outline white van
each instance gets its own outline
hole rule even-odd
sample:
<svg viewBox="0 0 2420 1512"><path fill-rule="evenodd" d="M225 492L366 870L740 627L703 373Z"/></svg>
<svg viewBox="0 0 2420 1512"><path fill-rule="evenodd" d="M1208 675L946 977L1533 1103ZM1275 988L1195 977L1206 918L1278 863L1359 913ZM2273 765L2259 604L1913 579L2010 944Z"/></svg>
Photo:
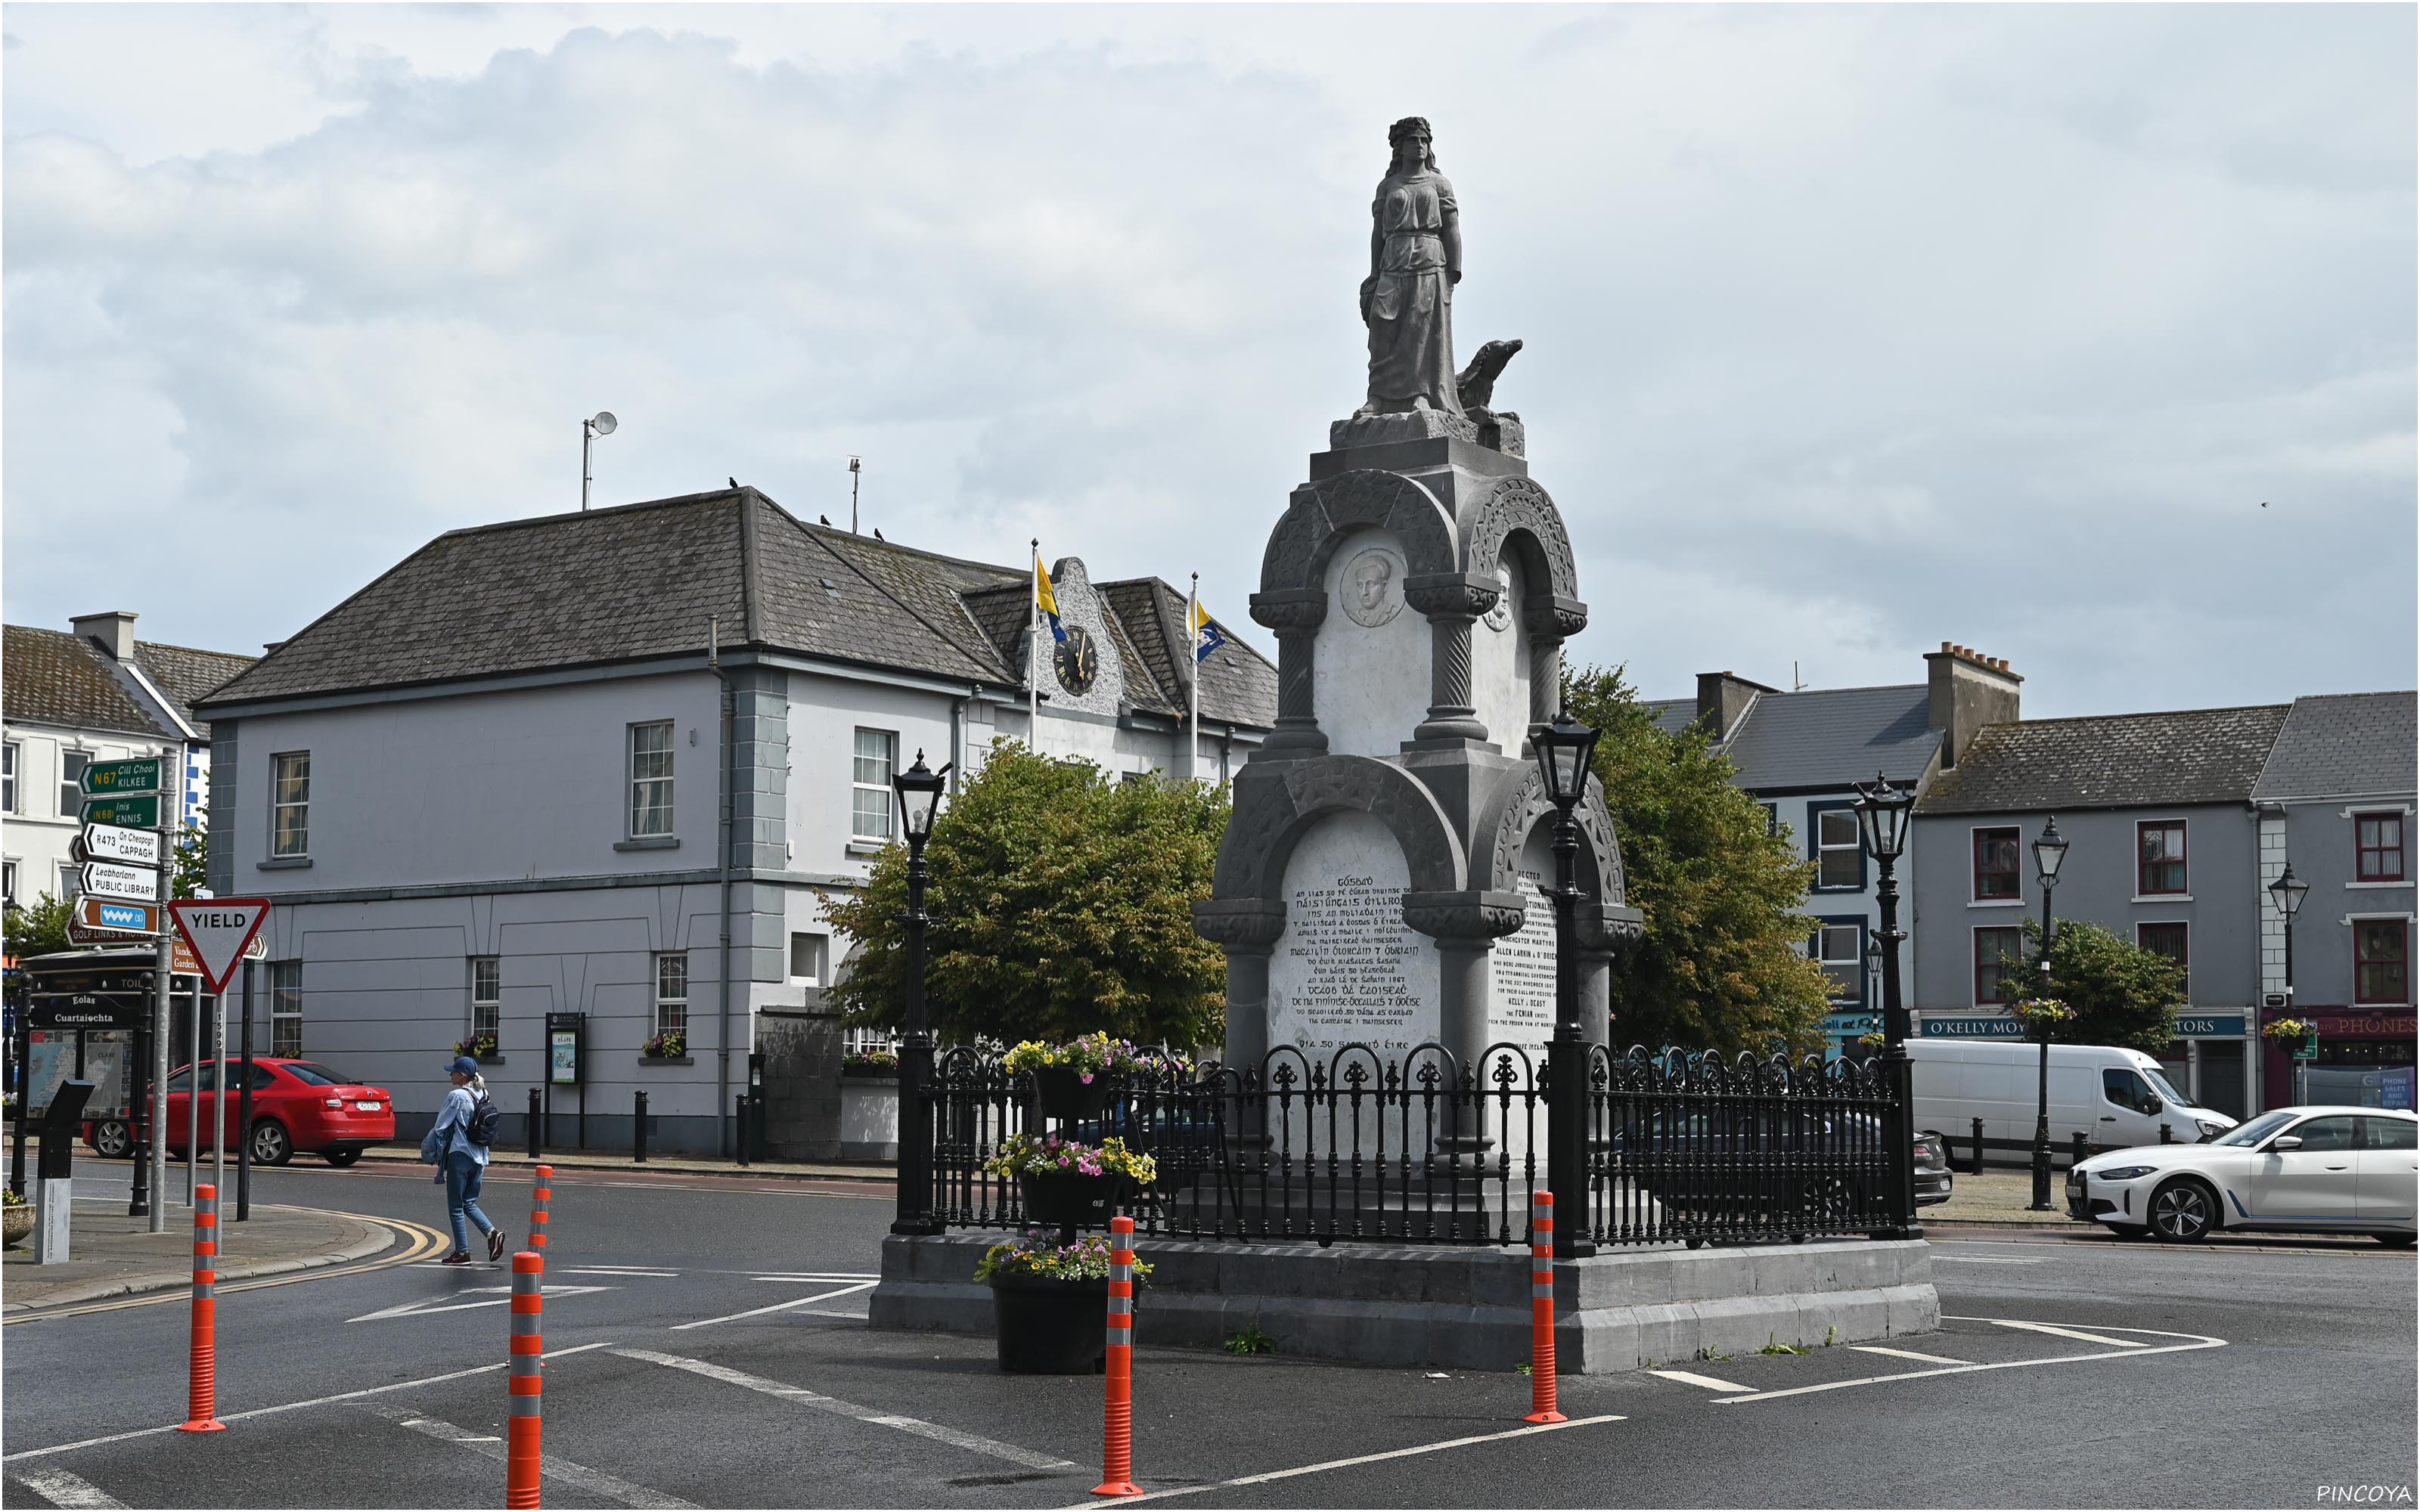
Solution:
<svg viewBox="0 0 2420 1512"><path fill-rule="evenodd" d="M2088 1149L2096 1151L2159 1144L2164 1124L2172 1143L2192 1144L2226 1132L2237 1120L2194 1105L2164 1078L2158 1062L2140 1051L2112 1046L2054 1045L2049 1049L2048 1103L2050 1135L2055 1150L2067 1151L2076 1132L2084 1132ZM1905 1042L1910 1058L1916 1130L1945 1136L1960 1157L1970 1151L1974 1119L1982 1119L1986 1154L1998 1153L2002 1164L2029 1157L2035 1134L2040 1047L2033 1042L1912 1038Z"/></svg>

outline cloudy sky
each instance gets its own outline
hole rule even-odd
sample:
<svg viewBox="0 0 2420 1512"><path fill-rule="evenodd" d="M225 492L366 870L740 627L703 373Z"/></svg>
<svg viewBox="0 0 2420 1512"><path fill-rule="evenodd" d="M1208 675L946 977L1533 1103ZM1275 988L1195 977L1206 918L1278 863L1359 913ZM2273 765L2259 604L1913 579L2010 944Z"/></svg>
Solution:
<svg viewBox="0 0 2420 1512"><path fill-rule="evenodd" d="M846 453L865 455L865 514L892 539L1015 563L1030 535L1103 576L1201 574L1213 609L1241 625L1267 528L1363 382L1355 293L1389 120L1426 114L1465 215L1459 338L1527 340L1497 395L1528 422L1533 470L1566 513L1594 618L1576 651L1669 694L1705 669L1826 687L1919 679L1921 651L1953 639L2014 662L2034 717L2258 702L2415 683L2415 22L2412 7L1336 8L511 7L119 8L10 4L4 26L5 614L14 624L131 607L147 637L229 650L285 637L441 530L577 507L580 416L611 408L623 428L597 448L600 502L754 483L799 515L846 517Z"/></svg>

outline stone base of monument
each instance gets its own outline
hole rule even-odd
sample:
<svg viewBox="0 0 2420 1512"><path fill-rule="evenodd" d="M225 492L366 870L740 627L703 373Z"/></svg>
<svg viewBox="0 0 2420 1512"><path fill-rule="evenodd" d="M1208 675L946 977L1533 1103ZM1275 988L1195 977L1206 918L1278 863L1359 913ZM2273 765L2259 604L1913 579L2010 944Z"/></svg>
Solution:
<svg viewBox="0 0 2420 1512"><path fill-rule="evenodd" d="M1138 1344L1215 1350L1239 1330L1256 1326L1274 1339L1280 1353L1367 1365L1511 1370L1530 1359L1529 1257L1525 1248L1207 1243L1139 1238L1138 1256L1156 1268L1134 1308ZM1565 1374L1602 1374L1752 1351L1775 1343L1817 1348L1918 1335L1938 1329L1940 1314L1924 1242L1845 1240L1690 1251L1677 1247L1622 1249L1556 1263L1558 1368ZM1007 1233L965 1231L886 1239L870 1326L989 1335L995 1329L990 1288L970 1279L982 1252Z"/></svg>

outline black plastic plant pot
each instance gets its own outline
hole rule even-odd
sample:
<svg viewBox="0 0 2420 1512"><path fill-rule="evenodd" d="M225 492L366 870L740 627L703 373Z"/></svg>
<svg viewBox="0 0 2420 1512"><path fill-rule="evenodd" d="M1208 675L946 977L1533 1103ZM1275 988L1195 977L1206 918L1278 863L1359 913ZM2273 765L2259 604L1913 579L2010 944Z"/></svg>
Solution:
<svg viewBox="0 0 2420 1512"><path fill-rule="evenodd" d="M1132 1193L1135 1185L1127 1177L1116 1175L1089 1176L1072 1170L1019 1175L1018 1181L1027 1223L1070 1234L1078 1228L1107 1227L1116 1203Z"/></svg>
<svg viewBox="0 0 2420 1512"><path fill-rule="evenodd" d="M990 1282L995 1303L999 1365L1006 1373L1072 1375L1097 1374L1105 1369L1106 1350L1107 1279L1071 1280L1025 1276L996 1276Z"/></svg>
<svg viewBox="0 0 2420 1512"><path fill-rule="evenodd" d="M1108 1072L1094 1072L1089 1083L1082 1079L1082 1073L1067 1067L1041 1068L1031 1072L1033 1089L1028 1106L1036 1120L1061 1124L1084 1119L1098 1119L1105 1111L1112 1093L1111 1080Z"/></svg>

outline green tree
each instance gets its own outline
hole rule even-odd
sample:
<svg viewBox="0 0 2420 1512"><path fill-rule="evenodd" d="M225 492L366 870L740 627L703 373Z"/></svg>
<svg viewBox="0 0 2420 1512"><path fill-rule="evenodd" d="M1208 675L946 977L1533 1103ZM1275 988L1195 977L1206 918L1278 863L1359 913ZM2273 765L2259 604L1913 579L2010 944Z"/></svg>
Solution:
<svg viewBox="0 0 2420 1512"><path fill-rule="evenodd" d="M1822 968L1804 952L1816 922L1799 914L1814 872L1786 837L1774 835L1763 807L1730 781L1736 769L1696 727L1675 734L1660 729L1620 669L1590 668L1565 676L1565 702L1575 717L1602 731L1593 762L1621 840L1630 903L1644 912L1644 938L1614 962L1610 992L1614 1044L1804 1053L1817 1047L1832 987Z"/></svg>
<svg viewBox="0 0 2420 1512"><path fill-rule="evenodd" d="M64 950L70 948L66 931L71 905L45 891L30 905L7 909L0 918L5 918L5 953L17 957L35 956Z"/></svg>
<svg viewBox="0 0 2420 1512"><path fill-rule="evenodd" d="M1063 1039L1100 1030L1131 1040L1187 1048L1217 1043L1224 1033L1224 955L1191 926L1190 904L1210 894L1213 867L1231 807L1223 792L1187 782L1125 782L1089 764L1047 759L1004 741L936 818L928 846L928 1011L940 1041ZM877 856L861 891L824 898L830 919L859 941L851 964L830 994L856 1025L897 1026L905 944L906 850L896 843Z"/></svg>
<svg viewBox="0 0 2420 1512"><path fill-rule="evenodd" d="M179 900L194 898L207 885L207 858L208 834L203 823L187 820L182 825L173 850L172 883L172 898Z"/></svg>
<svg viewBox="0 0 2420 1512"><path fill-rule="evenodd" d="M2053 1042L2121 1046L2158 1053L2174 1041L2174 1012L2183 1004L2186 974L2181 965L2087 919L2061 919L2055 926L2050 953L2049 994L2075 1011L2076 1017L2053 1026ZM2024 924L2027 958L2021 962L2003 957L2002 966L2027 995L2040 995L2040 924L2030 919Z"/></svg>

